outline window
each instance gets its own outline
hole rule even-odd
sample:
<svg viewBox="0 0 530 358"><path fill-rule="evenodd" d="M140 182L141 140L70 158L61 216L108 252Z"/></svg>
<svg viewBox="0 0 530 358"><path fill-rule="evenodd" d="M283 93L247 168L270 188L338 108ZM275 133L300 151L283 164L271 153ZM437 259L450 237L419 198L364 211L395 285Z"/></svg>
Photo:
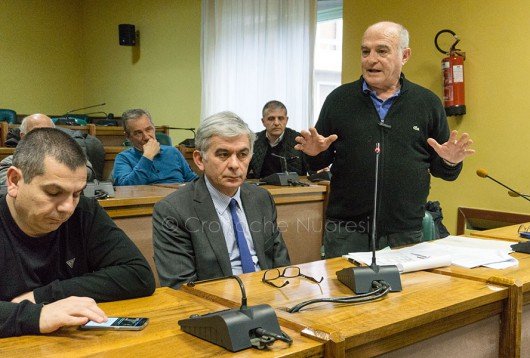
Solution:
<svg viewBox="0 0 530 358"><path fill-rule="evenodd" d="M317 20L318 19L316 32L314 58L314 75L313 102L314 100L313 125L317 120L322 106L328 94L341 84L342 52L343 25L342 14L342 0L338 1L318 0Z"/></svg>

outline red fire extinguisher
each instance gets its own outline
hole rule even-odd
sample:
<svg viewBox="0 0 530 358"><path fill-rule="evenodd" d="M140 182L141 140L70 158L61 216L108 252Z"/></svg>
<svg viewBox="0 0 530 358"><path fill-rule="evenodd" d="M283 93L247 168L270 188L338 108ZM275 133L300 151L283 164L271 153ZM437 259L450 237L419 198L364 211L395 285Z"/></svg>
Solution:
<svg viewBox="0 0 530 358"><path fill-rule="evenodd" d="M460 40L454 32L445 28L437 33L434 40L436 48L442 53L447 56L442 61L442 70L444 82L444 105L447 116L454 116L466 114L465 97L464 66L465 53L458 49L456 47ZM450 33L456 40L450 48L449 51L445 51L440 48L438 44L438 37L444 33Z"/></svg>

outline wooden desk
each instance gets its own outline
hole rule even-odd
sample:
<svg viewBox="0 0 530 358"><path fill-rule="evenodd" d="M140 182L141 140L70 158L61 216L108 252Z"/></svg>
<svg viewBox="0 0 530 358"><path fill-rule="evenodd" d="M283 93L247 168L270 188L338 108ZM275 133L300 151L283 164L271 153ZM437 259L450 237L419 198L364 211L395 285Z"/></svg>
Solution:
<svg viewBox="0 0 530 358"><path fill-rule="evenodd" d="M154 253L152 239L152 215L154 204L177 189L144 185L146 186L125 186L115 187L116 197L98 201L114 221L118 227L122 229L136 245L146 258L154 274L157 286L159 286L158 276L154 259Z"/></svg>
<svg viewBox="0 0 530 358"><path fill-rule="evenodd" d="M198 168L193 159L193 153L195 150L195 148L185 147L187 146L181 145L176 146L183 155L185 159L195 173L199 175L203 172Z"/></svg>
<svg viewBox="0 0 530 358"><path fill-rule="evenodd" d="M487 230L530 221L530 215L521 213L517 213L500 211L489 210L474 208L459 207L457 211L457 235L463 235L469 233L469 229L474 232L477 230Z"/></svg>
<svg viewBox="0 0 530 358"><path fill-rule="evenodd" d="M129 148L122 146L104 146L105 154L103 173L103 179L106 180L110 180L112 170L113 170L115 159L118 153Z"/></svg>
<svg viewBox="0 0 530 358"><path fill-rule="evenodd" d="M14 154L15 148L9 147L0 147L0 161L9 156Z"/></svg>
<svg viewBox="0 0 530 358"><path fill-rule="evenodd" d="M194 314L203 314L224 309L227 307L185 293L167 288L158 288L153 296L137 299L100 304L101 308L110 316L147 317L151 320L143 331L80 331L75 328L64 328L57 332L43 336L29 336L0 339L0 348L2 357L31 357L52 356L75 357L85 356L140 357L213 357L246 357L250 356L267 357L317 357L323 355L323 344L302 336L287 328L283 328L293 339L293 343L290 347L282 342L276 342L269 350L263 351L248 349L234 354L222 348L181 331L177 322Z"/></svg>
<svg viewBox="0 0 530 358"><path fill-rule="evenodd" d="M106 210L110 217L115 219L118 218L151 215L153 211L154 204L176 190L175 188L170 188L148 185L142 185L138 186L119 186L115 187L115 197L102 200L99 201L100 205Z"/></svg>
<svg viewBox="0 0 530 358"><path fill-rule="evenodd" d="M324 212L324 207L327 194L327 187L322 185L312 185L305 187L283 187L266 185L262 187L271 193L275 202L277 211L277 222L289 252L291 263L296 264L320 260L320 250L322 243Z"/></svg>
<svg viewBox="0 0 530 358"><path fill-rule="evenodd" d="M398 356L434 357L459 356L466 352L478 357L499 355L499 347L505 347L516 340L510 330L501 329L498 318L504 315L503 310L508 303L508 288L488 285L483 282L469 280L427 272L416 272L402 275L403 291L391 294L380 300L358 305L340 305L329 303L321 303L307 307L298 313L290 314L281 309L309 299L325 297L350 296L352 292L336 279L335 272L344 267L353 266L343 259L337 258L299 265L303 274L319 278L324 273L324 281L319 285L302 278L289 279L290 284L281 289L275 288L261 282L262 272L240 275L245 285L249 304L268 302L276 309L282 324L310 336L318 337L326 342L326 354L337 357L350 356L373 356L391 352ZM183 286L182 290L227 306L236 307L241 298L236 281L226 280L198 285L192 288Z"/></svg>
<svg viewBox="0 0 530 358"><path fill-rule="evenodd" d="M482 267L470 269L454 266L439 268L432 270L432 272L484 282L494 280L499 282L503 281L511 285L510 289L514 298L513 306L518 312L519 317L516 317L519 321L516 328L519 332L518 340L515 344L519 346L523 356L527 356L530 351L530 255L522 253L512 253L511 255L519 261L519 266L499 270ZM505 230L499 229L487 230L493 233L495 237L488 237L494 239L505 239L511 241L520 241L520 237L516 236L518 224L506 228ZM486 232L484 230L481 234Z"/></svg>
<svg viewBox="0 0 530 358"><path fill-rule="evenodd" d="M526 239L521 238L518 232L518 228L522 225L526 227L530 227L530 222L526 223L506 226L494 229L479 231L471 231L470 235L479 237L490 238L519 242L520 241L526 241Z"/></svg>

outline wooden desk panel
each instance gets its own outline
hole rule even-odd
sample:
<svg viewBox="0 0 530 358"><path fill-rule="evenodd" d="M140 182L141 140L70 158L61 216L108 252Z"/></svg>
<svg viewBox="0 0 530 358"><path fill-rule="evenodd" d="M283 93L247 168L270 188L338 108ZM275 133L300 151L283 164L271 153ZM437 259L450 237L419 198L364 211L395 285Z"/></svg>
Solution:
<svg viewBox="0 0 530 358"><path fill-rule="evenodd" d="M176 190L177 189L146 185L141 185L139 186L121 186L115 187L115 197L102 200L99 201L100 205L105 209L111 218L128 217L147 215L152 215L154 204L162 199Z"/></svg>
<svg viewBox="0 0 530 358"><path fill-rule="evenodd" d="M520 237L518 232L518 228L522 225L526 227L530 227L530 221L525 223L508 226L498 228L494 229L479 231L472 231L469 235L485 238L489 238L505 240L518 242L521 241L528 241Z"/></svg>
<svg viewBox="0 0 530 358"><path fill-rule="evenodd" d="M277 210L277 222L289 252L291 263L296 264L309 262L320 260L320 256L323 235L324 207L326 197L327 187L319 185L313 185L305 187L282 187L266 185L262 187L271 193L275 202Z"/></svg>
<svg viewBox="0 0 530 358"><path fill-rule="evenodd" d="M321 303L307 307L298 313L291 314L284 311L284 307L291 307L297 303L311 299L325 297L351 296L352 292L336 279L335 272L344 267L353 266L343 259L337 258L328 260L299 265L303 274L315 277L325 276L324 281L319 285L302 278L289 279L290 284L281 289L274 288L261 282L262 272L240 275L246 287L249 304L268 303L275 307L282 323L291 328L304 331L308 335L320 337L327 341L327 353L341 355L367 356L372 356L386 353L470 324L476 323L482 325L487 318L496 317L488 322L497 326L491 330L497 334L493 337L483 337L482 348L489 347L489 354L499 354L499 339L503 342L516 341L512 336L499 337L498 318L501 314L508 298L508 288L488 286L485 283L425 272L418 272L402 275L403 292L391 293L381 300L359 305L340 305L329 303ZM227 280L198 285L192 288L183 286L183 290L222 304L235 307L240 301L240 294L235 281ZM487 344L493 341L498 342L493 346Z"/></svg>
<svg viewBox="0 0 530 358"><path fill-rule="evenodd" d="M154 254L152 238L152 215L154 204L162 199L176 190L175 188L169 188L144 185L146 186L125 186L115 187L115 197L98 201L120 229L124 231L140 250L147 260L154 274L157 287L159 286L159 280L154 261Z"/></svg>
<svg viewBox="0 0 530 358"><path fill-rule="evenodd" d="M100 304L101 308L110 316L147 317L151 320L143 331L80 331L74 328L64 328L57 332L43 336L27 336L2 339L0 343L2 357L16 357L65 356L69 357L92 356L119 356L144 357L148 356L165 357L173 356L186 357L226 357L230 356L241 357L253 356L266 357L312 357L323 356L323 347L321 343L302 336L291 330L283 328L293 339L294 343L289 347L282 342L276 342L270 350L262 351L248 349L234 354L222 348L181 331L177 322L194 314L203 314L224 309L224 306L178 291L167 288L158 288L153 296L137 299Z"/></svg>

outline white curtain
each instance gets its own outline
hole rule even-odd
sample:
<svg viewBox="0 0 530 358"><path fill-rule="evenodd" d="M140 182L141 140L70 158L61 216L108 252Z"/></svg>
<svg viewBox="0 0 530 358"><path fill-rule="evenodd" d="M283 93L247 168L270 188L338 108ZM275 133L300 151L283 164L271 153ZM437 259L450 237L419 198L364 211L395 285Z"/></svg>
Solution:
<svg viewBox="0 0 530 358"><path fill-rule="evenodd" d="M312 114L313 102L312 95L313 57L316 22L316 0L203 0L202 9L201 71L202 77L202 119L217 112L227 110L233 111L249 124L252 130L259 131L264 129L261 123L261 111L265 103L272 99L282 101L287 107L289 119L288 127L298 130L307 129L313 121Z"/></svg>

